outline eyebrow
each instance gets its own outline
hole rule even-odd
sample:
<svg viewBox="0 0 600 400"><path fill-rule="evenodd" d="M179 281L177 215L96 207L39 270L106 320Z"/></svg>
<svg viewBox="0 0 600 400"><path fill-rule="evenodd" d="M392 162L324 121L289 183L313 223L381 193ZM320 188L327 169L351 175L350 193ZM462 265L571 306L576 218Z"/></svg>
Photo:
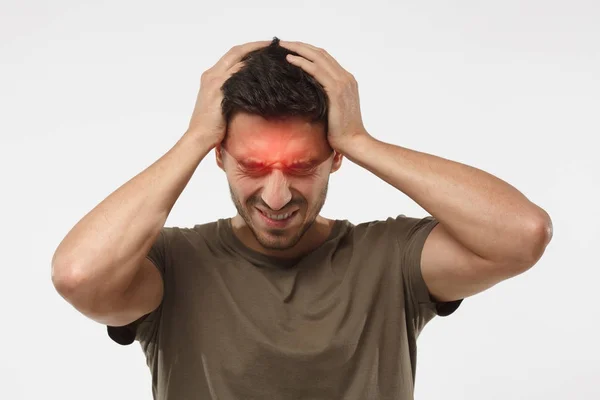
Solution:
<svg viewBox="0 0 600 400"><path fill-rule="evenodd" d="M319 164L320 162L319 160L312 158L303 158L305 159L295 160L286 164L289 166L296 166L300 165L304 166L314 166ZM241 164L264 164L266 165L271 164L263 160L258 159L251 156L245 158L241 158L237 161Z"/></svg>

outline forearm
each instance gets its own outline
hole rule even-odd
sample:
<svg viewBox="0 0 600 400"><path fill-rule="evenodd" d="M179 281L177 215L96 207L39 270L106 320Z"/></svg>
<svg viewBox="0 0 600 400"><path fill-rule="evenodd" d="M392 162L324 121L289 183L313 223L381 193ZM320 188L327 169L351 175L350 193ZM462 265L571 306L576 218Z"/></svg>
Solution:
<svg viewBox="0 0 600 400"><path fill-rule="evenodd" d="M545 246L551 225L550 219L545 211L530 201L514 187L494 176L476 168L436 156L381 142L370 136L362 136L355 145L350 146L344 153L349 159L367 169L411 198L430 214L440 221L452 236L471 251L488 260L504 260L511 258L522 260L531 260L539 257Z"/></svg>
<svg viewBox="0 0 600 400"><path fill-rule="evenodd" d="M159 234L172 208L199 164L211 148L203 144L197 135L186 133L167 153L143 171L117 189L80 220L65 237L56 250L52 260L52 280L63 296L75 296L77 292L88 292L102 290L111 293L127 287L137 272L138 267Z"/></svg>

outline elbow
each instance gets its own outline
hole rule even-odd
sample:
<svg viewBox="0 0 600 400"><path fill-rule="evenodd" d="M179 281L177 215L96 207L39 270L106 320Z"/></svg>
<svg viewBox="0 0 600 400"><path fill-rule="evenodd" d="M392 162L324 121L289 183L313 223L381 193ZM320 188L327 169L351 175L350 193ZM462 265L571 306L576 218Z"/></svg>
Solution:
<svg viewBox="0 0 600 400"><path fill-rule="evenodd" d="M525 270L529 269L539 261L543 255L553 236L553 226L551 218L545 211L541 210L541 216L533 220L529 225L529 229L527 245L522 247L525 251L523 257L523 265Z"/></svg>
<svg viewBox="0 0 600 400"><path fill-rule="evenodd" d="M78 311L84 315L96 320L103 315L103 309L107 305L99 300L106 298L101 295L97 282L96 284L89 273L84 271L80 267L67 265L52 265L52 284L59 295L68 303Z"/></svg>
<svg viewBox="0 0 600 400"><path fill-rule="evenodd" d="M77 280L81 282L82 279L81 274L76 274L77 268L74 267L74 263L67 260L63 255L59 255L57 250L54 254L51 261L51 281L56 291L63 297L67 297L67 295L73 292L78 285L76 282Z"/></svg>
<svg viewBox="0 0 600 400"><path fill-rule="evenodd" d="M52 266L51 281L55 289L61 297L77 310L88 317L100 322L112 318L114 322L114 314L122 307L124 296L120 286L115 286L114 282L108 282L97 272L91 272L93 269L82 267L76 263L72 264L68 263L54 263Z"/></svg>
<svg viewBox="0 0 600 400"><path fill-rule="evenodd" d="M81 293L85 291L86 283L88 279L81 269L73 265L67 264L53 264L52 266L51 277L52 283L57 292L65 299L70 302L79 297Z"/></svg>
<svg viewBox="0 0 600 400"><path fill-rule="evenodd" d="M100 283L97 274L92 273L90 268L86 268L76 263L62 262L53 262L52 267L51 276L52 284L59 295L76 309L81 312L87 315L94 314L102 295L101 290L105 285Z"/></svg>
<svg viewBox="0 0 600 400"><path fill-rule="evenodd" d="M542 214L532 225L532 231L534 250L534 255L536 262L543 255L553 236L553 224L550 216L544 210L540 209Z"/></svg>

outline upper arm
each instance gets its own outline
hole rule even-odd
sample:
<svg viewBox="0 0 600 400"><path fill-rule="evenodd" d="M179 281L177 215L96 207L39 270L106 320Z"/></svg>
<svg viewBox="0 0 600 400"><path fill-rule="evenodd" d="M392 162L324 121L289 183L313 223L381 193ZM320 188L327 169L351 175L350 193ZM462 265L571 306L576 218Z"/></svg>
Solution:
<svg viewBox="0 0 600 400"><path fill-rule="evenodd" d="M424 281L432 297L441 302L459 300L483 291L508 278L515 275L516 268L507 265L503 266L485 259L472 252L451 236L442 224L437 224L429 234L424 244L421 259L421 269Z"/></svg>
<svg viewBox="0 0 600 400"><path fill-rule="evenodd" d="M136 320L145 315L157 309L162 301L164 293L164 285L162 276L159 270L149 258L144 258L136 276L124 294L119 312L115 313L107 324L113 326L125 325Z"/></svg>
<svg viewBox="0 0 600 400"><path fill-rule="evenodd" d="M135 321L158 308L162 301L164 290L163 279L159 270L148 258L144 258L134 278L127 288L119 294L115 293L110 301L106 301L106 307L102 307L95 315L88 316L100 323L111 326L123 326Z"/></svg>

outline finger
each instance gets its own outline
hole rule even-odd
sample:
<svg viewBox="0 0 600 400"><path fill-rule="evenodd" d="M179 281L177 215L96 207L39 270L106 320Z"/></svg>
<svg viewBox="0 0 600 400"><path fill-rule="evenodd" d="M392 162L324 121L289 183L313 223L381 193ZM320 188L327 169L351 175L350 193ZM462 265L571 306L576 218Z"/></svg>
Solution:
<svg viewBox="0 0 600 400"><path fill-rule="evenodd" d="M315 63L305 58L300 56L296 56L289 54L285 58L292 64L299 67L311 75L326 88L330 88L333 87L333 76L325 69L321 67Z"/></svg>
<svg viewBox="0 0 600 400"><path fill-rule="evenodd" d="M308 60L312 62L316 61L324 56L317 47L306 43L300 42L284 41L280 41L281 46L293 51L297 53Z"/></svg>
<svg viewBox="0 0 600 400"><path fill-rule="evenodd" d="M256 41L254 42L250 42L242 45L238 45L231 48L226 54L222 56L216 64L215 63L214 69L223 72L229 70L233 66L239 62L244 56L250 52L268 46L272 41Z"/></svg>
<svg viewBox="0 0 600 400"><path fill-rule="evenodd" d="M294 42L280 41L281 45L291 50L295 51L299 54L305 56L301 53L303 48L309 50L314 57L323 57L330 61L330 62L338 67L343 69L337 60L330 54L326 50L307 43L299 42ZM313 61L308 54L306 56Z"/></svg>
<svg viewBox="0 0 600 400"><path fill-rule="evenodd" d="M310 61L321 66L327 70L332 76L336 76L346 71L341 66L331 55L324 50L309 44L300 42L292 42L280 41L281 46L293 51Z"/></svg>
<svg viewBox="0 0 600 400"><path fill-rule="evenodd" d="M225 80L227 79L237 72L244 66L244 62L239 62L235 64L230 68L228 69L225 76Z"/></svg>

